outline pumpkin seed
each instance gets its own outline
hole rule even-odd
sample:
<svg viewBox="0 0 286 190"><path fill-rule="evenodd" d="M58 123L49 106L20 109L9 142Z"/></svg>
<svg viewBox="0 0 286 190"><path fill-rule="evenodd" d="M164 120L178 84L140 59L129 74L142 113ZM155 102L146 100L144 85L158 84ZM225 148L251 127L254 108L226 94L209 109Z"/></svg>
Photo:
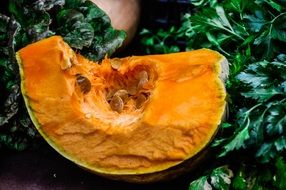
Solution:
<svg viewBox="0 0 286 190"><path fill-rule="evenodd" d="M118 96L122 99L124 103L126 102L129 96L128 91L123 89L119 90L114 93L114 96Z"/></svg>
<svg viewBox="0 0 286 190"><path fill-rule="evenodd" d="M113 58L115 59L111 59L110 62L111 66L113 69L118 70L120 68L121 64L121 63L120 59Z"/></svg>
<svg viewBox="0 0 286 190"><path fill-rule="evenodd" d="M91 84L90 80L86 77L82 76L81 74L77 74L76 77L77 84L79 85L80 89L83 94L87 94L91 89Z"/></svg>
<svg viewBox="0 0 286 190"><path fill-rule="evenodd" d="M64 59L63 57L64 61L62 62L61 62L60 66L62 70L66 70L72 67L72 58L68 58Z"/></svg>
<svg viewBox="0 0 286 190"><path fill-rule="evenodd" d="M142 107L143 103L148 99L141 93L140 93L137 98L136 101L136 106L138 109Z"/></svg>
<svg viewBox="0 0 286 190"><path fill-rule="evenodd" d="M139 72L137 76L139 80L137 87L137 89L141 89L145 87L144 86L148 83L148 75L147 71L143 70L144 71Z"/></svg>
<svg viewBox="0 0 286 190"><path fill-rule="evenodd" d="M136 85L132 85L127 87L127 92L128 90L129 95L133 96L134 95L137 93L137 89Z"/></svg>
<svg viewBox="0 0 286 190"><path fill-rule="evenodd" d="M106 100L109 101L111 100L116 91L115 89L108 89L106 95Z"/></svg>
<svg viewBox="0 0 286 190"><path fill-rule="evenodd" d="M120 113L122 112L124 105L123 101L119 96L115 95L116 96L113 96L110 102L110 106L112 110L117 112Z"/></svg>
<svg viewBox="0 0 286 190"><path fill-rule="evenodd" d="M137 88L140 89L144 88L144 86L148 83L148 79L146 78L141 78L138 84Z"/></svg>
<svg viewBox="0 0 286 190"><path fill-rule="evenodd" d="M148 75L147 71L143 70L144 71L140 71L137 76L137 79L141 79L139 80L143 79L147 79L148 81Z"/></svg>

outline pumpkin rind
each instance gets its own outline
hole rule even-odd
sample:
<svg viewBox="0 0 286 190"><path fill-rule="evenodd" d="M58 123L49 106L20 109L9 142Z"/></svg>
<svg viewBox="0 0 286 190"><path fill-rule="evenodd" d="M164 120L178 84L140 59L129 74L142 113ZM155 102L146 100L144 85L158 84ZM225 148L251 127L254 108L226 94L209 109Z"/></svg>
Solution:
<svg viewBox="0 0 286 190"><path fill-rule="evenodd" d="M58 35L29 45L20 50L17 54L21 77L21 87L23 96L31 118L37 129L49 144L65 157L82 167L104 176L135 182L150 182L169 178L195 167L201 158L202 153L216 133L224 113L226 104L225 99L226 94L223 82L227 75L227 70L223 71L222 64L227 67L224 57L215 51L204 49L188 52L165 55L158 55L136 56L119 59L104 59L100 66L74 53L68 45ZM139 97L135 95L129 95L129 99L120 112L113 110L106 99L110 90L116 90L124 88L132 94L129 87L133 85L137 90L136 94L141 93L138 86L141 80L139 76L141 71L147 71L148 78L141 90L148 89L146 99L140 107L134 107L134 103ZM84 93L80 85L86 83L92 86ZM79 85L77 81L79 74L84 77ZM116 62L116 67L112 67Z"/></svg>

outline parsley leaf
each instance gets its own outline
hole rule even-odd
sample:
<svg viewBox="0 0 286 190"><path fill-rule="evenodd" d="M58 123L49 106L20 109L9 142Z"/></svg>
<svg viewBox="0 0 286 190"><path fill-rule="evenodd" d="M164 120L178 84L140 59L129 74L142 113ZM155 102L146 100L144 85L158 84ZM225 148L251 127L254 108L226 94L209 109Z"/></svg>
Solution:
<svg viewBox="0 0 286 190"><path fill-rule="evenodd" d="M257 148L256 157L260 159L263 162L268 162L283 152L286 148L285 143L286 131L284 127L286 124L286 94L283 85L285 82L286 62L285 55L280 54L277 58L270 62L266 61L249 64L246 69L236 77L240 81L241 85L238 89L243 97L247 99L252 99L256 102L253 107L248 109L245 108L240 110L237 114L237 126L240 126L234 135L228 139L228 143L224 144L224 150L221 154L222 157L234 149L255 147Z"/></svg>
<svg viewBox="0 0 286 190"><path fill-rule="evenodd" d="M214 188L222 190L228 190L230 186L231 182L231 178L233 177L233 172L227 166L223 166L215 169L209 174L205 176L203 176L196 180L190 183L189 190L203 190L210 189Z"/></svg>

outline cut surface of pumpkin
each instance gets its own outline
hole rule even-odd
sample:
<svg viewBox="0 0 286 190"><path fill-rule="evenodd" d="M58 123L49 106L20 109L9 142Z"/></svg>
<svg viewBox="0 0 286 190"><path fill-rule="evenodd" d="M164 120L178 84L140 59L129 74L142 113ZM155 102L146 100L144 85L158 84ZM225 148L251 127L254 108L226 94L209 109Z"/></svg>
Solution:
<svg viewBox="0 0 286 190"><path fill-rule="evenodd" d="M226 94L223 82L226 76L222 67L225 58L214 50L202 49L188 52L160 55L133 56L124 58L103 59L100 64L88 60L75 52L58 36L54 36L24 47L17 54L17 58L20 69L22 93L31 118L33 122L43 137L62 155L81 166L96 173L109 176L128 176L137 176L165 171L195 156L207 146L215 134L221 121L226 105L225 99ZM158 180L154 176L150 181ZM149 181L146 177L144 181Z"/></svg>

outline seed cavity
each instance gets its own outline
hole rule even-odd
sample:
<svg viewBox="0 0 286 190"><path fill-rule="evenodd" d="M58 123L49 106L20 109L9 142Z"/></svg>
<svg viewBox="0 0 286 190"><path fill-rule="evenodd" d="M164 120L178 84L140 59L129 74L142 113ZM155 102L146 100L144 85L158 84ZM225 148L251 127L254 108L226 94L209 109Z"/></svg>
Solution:
<svg viewBox="0 0 286 190"><path fill-rule="evenodd" d="M138 72L133 75L134 78L126 83L121 83L119 82L116 86L106 89L106 99L110 106L111 110L115 111L119 113L122 113L124 109L128 110L133 109L139 109L143 107L145 103L148 99L154 86L153 85L152 81L149 81L148 72L144 70L139 72ZM111 61L111 65L113 69L117 69L120 67L114 59L112 63ZM118 89L119 85L121 87Z"/></svg>
<svg viewBox="0 0 286 190"><path fill-rule="evenodd" d="M81 74L77 74L76 77L76 81L79 86L81 91L84 94L88 94L86 93L90 92L91 88L91 84L90 80L86 77L82 76Z"/></svg>

